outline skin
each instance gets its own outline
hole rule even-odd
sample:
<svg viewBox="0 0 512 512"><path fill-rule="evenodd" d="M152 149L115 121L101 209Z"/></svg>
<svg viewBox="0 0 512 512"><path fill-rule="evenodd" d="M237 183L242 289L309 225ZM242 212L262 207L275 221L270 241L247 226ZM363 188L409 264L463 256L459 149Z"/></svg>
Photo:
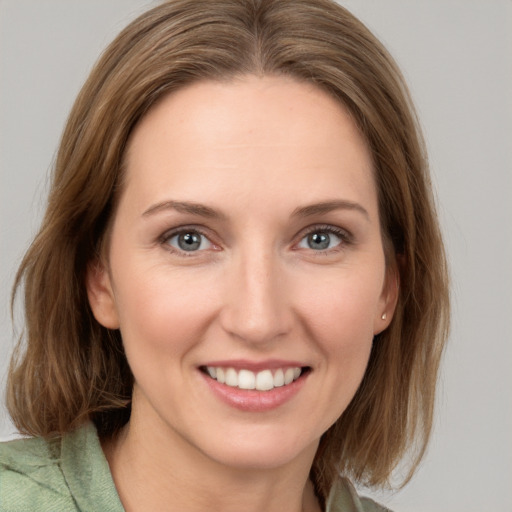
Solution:
<svg viewBox="0 0 512 512"><path fill-rule="evenodd" d="M90 303L97 320L106 327L121 330L126 353L135 378L131 420L118 437L103 446L125 510L319 511L308 476L320 436L336 421L352 399L365 372L374 336L390 324L396 300L396 279L385 263L371 155L348 111L320 89L284 77L247 77L226 83L200 82L167 96L148 113L134 130L126 155L126 183L113 221L107 263L90 265L87 282ZM249 361L293 360L310 369L299 391L281 406L262 412L241 411L217 399L199 368L209 362L230 359ZM187 252L180 249L176 230L202 233L200 249ZM311 248L311 232L330 236L328 249ZM173 208L176 202L200 203L215 212L186 208ZM321 203L323 207L303 209Z"/></svg>

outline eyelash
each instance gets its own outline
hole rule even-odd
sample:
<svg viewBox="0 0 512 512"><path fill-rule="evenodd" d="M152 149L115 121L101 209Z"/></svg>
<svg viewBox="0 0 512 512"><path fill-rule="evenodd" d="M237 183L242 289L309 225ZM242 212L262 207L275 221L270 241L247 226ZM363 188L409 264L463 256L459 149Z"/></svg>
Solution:
<svg viewBox="0 0 512 512"><path fill-rule="evenodd" d="M179 256L184 257L193 257L197 251L190 251L180 250L173 247L168 242L173 238L182 234L186 234L195 233L200 235L208 240L212 245L216 245L211 241L209 236L202 229L197 226L182 226L182 227L167 231L159 237L159 243L168 251Z"/></svg>
<svg viewBox="0 0 512 512"><path fill-rule="evenodd" d="M338 237L341 241L336 247L323 250L315 250L311 249L311 252L319 256L336 253L353 244L354 243L353 236L346 230L330 225L314 225L309 227L302 231L299 241L295 245L311 234L318 233L332 234ZM196 252L202 252L205 250L197 251L188 251L176 249L169 244L170 239L182 234L196 233L205 238L214 246L217 245L211 241L209 236L204 230L197 226L183 226L179 228L167 231L159 237L158 242L168 251L182 257L194 257Z"/></svg>
<svg viewBox="0 0 512 512"><path fill-rule="evenodd" d="M301 241L308 236L314 233L319 233L332 234L338 237L341 241L336 247L324 250L312 250L310 251L316 255L321 256L336 253L346 248L354 243L353 236L347 230L331 225L324 224L322 225L314 225L307 228L301 234L300 242Z"/></svg>

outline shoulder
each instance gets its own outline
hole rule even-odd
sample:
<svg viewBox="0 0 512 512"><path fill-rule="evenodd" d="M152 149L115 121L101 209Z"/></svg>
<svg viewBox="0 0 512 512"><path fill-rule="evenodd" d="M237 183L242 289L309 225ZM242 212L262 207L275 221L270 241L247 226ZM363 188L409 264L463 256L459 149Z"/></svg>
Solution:
<svg viewBox="0 0 512 512"><path fill-rule="evenodd" d="M0 512L28 512L38 510L63 510L74 511L75 507L60 466L60 439L46 440L42 438L30 438L0 443Z"/></svg>
<svg viewBox="0 0 512 512"><path fill-rule="evenodd" d="M49 440L41 438L23 439L0 444L0 512L34 512L39 511L66 512L94 512L99 511L124 512L100 444L96 429L92 423L86 423L77 429L58 438Z"/></svg>
<svg viewBox="0 0 512 512"><path fill-rule="evenodd" d="M37 511L68 512L94 512L99 511L124 512L97 434L95 426L89 422L57 439L47 440L40 438L25 439L0 444L0 512L33 512Z"/></svg>
<svg viewBox="0 0 512 512"><path fill-rule="evenodd" d="M370 499L359 497L354 487L348 479L344 478L340 478L333 487L327 501L327 512L391 512L390 510Z"/></svg>
<svg viewBox="0 0 512 512"><path fill-rule="evenodd" d="M367 498L361 498L360 501L362 505L364 512L392 512L391 510L381 505L380 505L371 499Z"/></svg>

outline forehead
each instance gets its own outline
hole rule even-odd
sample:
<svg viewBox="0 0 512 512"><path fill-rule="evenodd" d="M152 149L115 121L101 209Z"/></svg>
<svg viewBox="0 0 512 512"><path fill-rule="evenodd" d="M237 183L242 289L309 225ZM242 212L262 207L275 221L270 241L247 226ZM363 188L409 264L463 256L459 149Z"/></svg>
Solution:
<svg viewBox="0 0 512 512"><path fill-rule="evenodd" d="M215 199L217 191L220 195L236 186L241 201L248 201L259 193L279 197L299 194L302 201L316 200L321 196L349 195L348 199L357 199L365 195L375 195L371 156L364 139L346 108L320 88L285 77L249 77L227 82L200 82L184 88L163 98L139 123L131 137L126 156L126 192L142 203L157 200L157 196L172 193L182 194L193 200Z"/></svg>

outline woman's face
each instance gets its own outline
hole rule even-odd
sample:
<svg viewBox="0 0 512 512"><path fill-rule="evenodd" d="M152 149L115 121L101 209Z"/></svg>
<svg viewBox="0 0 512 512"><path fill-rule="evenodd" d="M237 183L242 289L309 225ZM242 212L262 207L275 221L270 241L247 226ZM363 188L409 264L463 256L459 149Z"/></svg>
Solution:
<svg viewBox="0 0 512 512"><path fill-rule="evenodd" d="M357 390L367 366L374 335L387 327L392 316L396 293L395 280L388 277L383 250L371 156L348 111L320 89L282 77L249 77L227 83L201 82L165 97L138 125L130 141L126 157L126 181L111 231L108 267L88 272L88 294L96 318L108 328L120 328L128 360L135 378L132 419L171 443L182 443L221 464L242 467L276 467L313 454L322 435L344 411Z"/></svg>

